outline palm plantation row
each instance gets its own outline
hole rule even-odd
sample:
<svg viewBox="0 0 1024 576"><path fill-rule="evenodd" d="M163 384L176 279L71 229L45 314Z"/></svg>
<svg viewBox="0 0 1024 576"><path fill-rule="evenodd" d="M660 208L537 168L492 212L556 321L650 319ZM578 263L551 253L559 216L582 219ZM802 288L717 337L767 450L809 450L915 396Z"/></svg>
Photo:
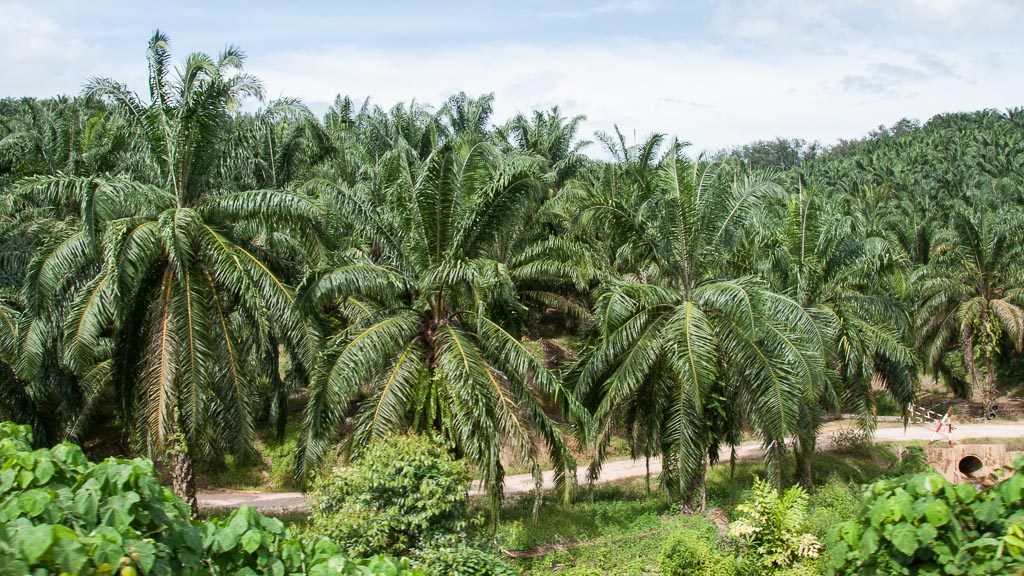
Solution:
<svg viewBox="0 0 1024 576"><path fill-rule="evenodd" d="M868 429L882 395L900 404L914 399L921 373L932 373L959 393L987 399L1017 364L1024 333L1023 146L1021 113L982 115L994 155L964 149L991 159L975 171L935 169L935 150L918 129L840 145L783 171L754 162L770 142L710 157L686 155L686 144L658 134L630 145L621 134L598 134L599 147L579 138L580 117L566 119L554 108L493 125L491 97L453 96L436 111L414 102L384 110L339 98L321 120L296 100L274 100L253 114L238 110L264 93L259 80L243 72L244 54L232 47L215 58L195 53L174 68L166 37L158 33L148 46L149 94L143 98L113 80L91 79L80 98L0 102L0 321L0 416L33 424L39 444L90 437L114 421L134 450L169 459L178 493L194 499L194 460L253 459L257 433L284 434L289 396L308 393L296 474L309 475L343 439L355 454L376 438L403 431L441 431L456 454L472 463L497 505L508 456L540 473L539 456L546 452L566 500L575 484L572 436L597 453L590 472L596 476L612 436L624 434L635 457L663 456L665 487L689 508L700 508L706 469L747 430L763 441L768 471L778 484L788 452L796 454L798 479L809 482L816 434L826 411L856 409ZM585 343L576 361L548 367L522 338L542 323L569 326Z"/></svg>

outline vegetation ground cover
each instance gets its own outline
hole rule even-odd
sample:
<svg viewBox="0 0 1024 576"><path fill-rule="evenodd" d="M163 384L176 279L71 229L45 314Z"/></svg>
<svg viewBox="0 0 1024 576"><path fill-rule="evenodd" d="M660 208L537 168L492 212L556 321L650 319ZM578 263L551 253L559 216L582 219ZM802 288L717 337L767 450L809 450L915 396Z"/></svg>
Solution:
<svg viewBox="0 0 1024 576"><path fill-rule="evenodd" d="M710 530L717 536L731 518L730 514L748 494L756 475L764 475L763 465L755 462L740 462L732 472L727 464L714 467L708 480L708 507L715 512L710 517L682 515L664 494L658 491L656 478L652 492L648 493L644 478L597 486L578 503L566 508L555 504L542 508L538 519L533 519L532 501L524 498L506 508L499 541L506 549L529 551L533 557L514 560L525 574L548 574L553 572L579 575L600 573L620 575L652 573L658 566L661 549L672 536L686 529ZM816 455L816 470L822 471L816 485L825 487L820 497L812 496L812 516L816 517L815 531L823 540L835 518L828 513L847 502L825 504L833 488L830 483L854 486L881 478L896 459L889 449L882 447L865 447L843 453L823 452Z"/></svg>

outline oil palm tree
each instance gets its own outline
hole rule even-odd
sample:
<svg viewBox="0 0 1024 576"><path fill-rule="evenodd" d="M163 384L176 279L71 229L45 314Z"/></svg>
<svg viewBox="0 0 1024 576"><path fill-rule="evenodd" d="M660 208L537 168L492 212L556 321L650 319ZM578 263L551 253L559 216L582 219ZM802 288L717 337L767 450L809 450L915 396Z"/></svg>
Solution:
<svg viewBox="0 0 1024 576"><path fill-rule="evenodd" d="M560 109L556 106L547 111L534 111L531 117L520 113L499 129L497 134L519 150L537 155L545 159L547 164L546 171L551 174L552 188L555 194L586 165L587 158L582 150L591 142L577 139L580 126L587 118L581 114L568 119L562 116Z"/></svg>
<svg viewBox="0 0 1024 576"><path fill-rule="evenodd" d="M819 383L825 386L818 394L824 405L838 408L840 401L855 406L861 417L861 425L869 434L873 429L877 393L886 392L901 406L913 399L917 361L909 340L912 334L910 316L902 296L907 286L905 275L906 257L898 245L881 236L871 234L869 225L858 217L827 209L815 192L802 190L790 197L786 216L775 240L762 255L772 269L769 275L773 288L798 302L813 320L823 339L827 362L835 372ZM811 480L811 460L821 420L821 405L801 404L800 430L795 439L798 479L809 487Z"/></svg>
<svg viewBox="0 0 1024 576"><path fill-rule="evenodd" d="M234 118L232 124L232 136L224 164L226 183L234 185L241 189L265 189L284 188L301 179L309 176L308 172L327 158L336 153L335 147L324 127L307 107L295 98L281 98L271 102L265 107L252 114Z"/></svg>
<svg viewBox="0 0 1024 576"><path fill-rule="evenodd" d="M563 496L568 497L575 468L559 427L543 409L541 399L566 403L569 416L585 418L583 411L570 400L557 379L542 366L506 325L509 318L523 312L508 268L493 257L500 230L524 218L528 197L544 193L535 177L539 160L528 156L502 153L491 144L479 143L459 151L450 143L437 148L422 165L403 154L391 155L391 167L382 167L387 195L367 188L344 188L332 196L342 217L357 224L370 250L349 250L335 267L313 274L300 292L300 304L308 315L326 311L339 317L343 328L325 335L324 353L312 386L298 465L306 473L322 459L328 446L339 436L346 412L353 403L356 414L350 445L355 453L370 440L399 431L440 430L478 470L495 506L501 499L504 466L500 458L503 447L510 447L516 459L530 463L539 480L538 450L548 449ZM320 183L322 198L334 184Z"/></svg>
<svg viewBox="0 0 1024 576"><path fill-rule="evenodd" d="M958 348L962 353L973 400L990 404L996 395L997 361L1004 342L1019 350L1024 342L1024 239L1024 217L1018 207L979 210L962 207L953 213L949 227L933 245L930 262L919 271L920 303L918 307L917 325L926 366L934 372L940 371L946 354Z"/></svg>
<svg viewBox="0 0 1024 576"><path fill-rule="evenodd" d="M642 455L661 454L663 466L662 482L691 509L703 508L706 467L717 459L720 445L737 443L740 423L747 420L763 441L770 474L778 481L787 438L799 430L800 405L817 402L818 383L824 378L823 341L810 317L794 299L773 291L755 278L729 275L727 255L746 218L762 201L778 193L778 186L761 175L737 172L730 166L686 159L679 143L672 142L658 160L650 160L659 148L654 137L631 150L623 146L626 163L611 185L576 190L580 222L612 239L628 273L603 285L596 303L593 342L575 369L575 394L592 405L597 423L597 457L590 473L595 477L615 425L624 421Z"/></svg>
<svg viewBox="0 0 1024 576"><path fill-rule="evenodd" d="M305 197L276 190L224 192L217 178L230 116L242 98L262 96L260 83L242 72L244 54L230 47L217 58L194 53L172 74L168 38L157 31L148 48L150 101L146 101L110 79L92 80L85 93L109 101L137 131L145 169L121 175L74 176L61 173L27 178L16 185L20 195L77 212L74 226L47 238L24 279L29 319L21 334L20 372L29 378L39 370L49 342L60 341L61 360L83 379L102 372L96 387L113 386L140 443L152 457L170 454L174 489L195 508L194 455L223 449L243 459L252 455L254 434L249 342L266 340L271 327L293 346L296 362L304 361L303 330L293 312L292 292L254 253L254 246L267 237L237 233L262 226L279 232L315 228L317 208Z"/></svg>
<svg viewBox="0 0 1024 576"><path fill-rule="evenodd" d="M14 103L10 112L0 121L4 124L0 132L0 155L12 161L11 171L18 176L37 174L86 174L116 170L131 157L131 133L127 131L121 118L109 112L104 104L89 98L70 98L61 96L51 100L24 98Z"/></svg>
<svg viewBox="0 0 1024 576"><path fill-rule="evenodd" d="M3 390L0 394L0 418L15 420L31 424L36 445L45 446L64 440L78 440L89 420L82 416L90 411L90 386L96 382L94 378L76 376L60 359L58 321L67 310L67 302L56 303L53 311L42 311L51 321L51 336L38 341L42 349L36 348L38 358L30 375L23 370L25 349L21 346L23 330L31 317L28 313L24 281L35 256L57 237L65 237L77 229L77 223L54 217L51 208L37 206L37 202L22 202L10 195L4 198L4 213L0 218L0 330L0 362L3 366Z"/></svg>
<svg viewBox="0 0 1024 576"><path fill-rule="evenodd" d="M437 118L443 128L443 133L446 140L462 140L469 144L473 144L491 139L489 123L493 114L494 94L490 93L474 98L462 91L449 97L438 112Z"/></svg>

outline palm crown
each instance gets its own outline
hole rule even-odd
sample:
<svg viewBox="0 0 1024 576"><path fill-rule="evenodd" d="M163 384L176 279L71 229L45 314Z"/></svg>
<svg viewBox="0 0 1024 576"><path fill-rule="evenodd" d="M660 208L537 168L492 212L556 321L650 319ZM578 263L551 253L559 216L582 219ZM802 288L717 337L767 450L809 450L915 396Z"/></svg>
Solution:
<svg viewBox="0 0 1024 576"><path fill-rule="evenodd" d="M442 429L457 450L477 466L492 497L499 499L503 475L502 446L510 446L516 459L536 463L538 447L534 431L551 454L560 484L568 488L574 467L556 423L543 410L538 393L550 400L568 402L570 414L584 416L567 397L558 381L531 355L505 323L523 312L508 268L493 256L501 230L524 218L525 198L539 193L539 183L533 174L537 159L517 154L504 154L488 143L452 143L436 148L421 165L404 154L391 155L379 167L386 196L367 188L340 189L329 183L319 183L321 199L336 205L340 215L357 223L370 248L347 253L340 265L312 276L301 291L301 305L307 312L330 306L344 319L344 329L327 336L325 359L311 393L301 465L307 468L321 459L328 442L334 439L346 406L361 394L353 438L357 449L371 439L399 430Z"/></svg>

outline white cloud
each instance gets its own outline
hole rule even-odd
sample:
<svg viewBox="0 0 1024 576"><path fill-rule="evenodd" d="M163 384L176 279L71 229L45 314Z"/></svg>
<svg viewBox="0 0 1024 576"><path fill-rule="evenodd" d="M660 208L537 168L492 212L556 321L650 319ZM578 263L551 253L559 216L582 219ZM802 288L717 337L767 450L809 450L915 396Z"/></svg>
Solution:
<svg viewBox="0 0 1024 576"><path fill-rule="evenodd" d="M339 92L386 106L413 99L438 105L453 92L496 93L496 119L500 121L518 112L560 105L564 114L587 114L584 131L609 130L617 123L628 136L664 131L707 150L780 135L830 141L862 135L875 126L908 117L924 119L938 112L1022 105L1024 78L1015 72L1024 54L1024 44L1015 29L1022 11L1011 2L995 0L980 5L959 0L874 2L868 4L846 0L800 3L778 0L721 0L703 17L704 33L690 32L684 41L600 37L568 41L557 38L527 42L492 41L478 44L452 33L450 40L390 45L325 40L318 48L307 48L315 40L284 34L271 45L244 45L250 52L249 69L264 80L269 95L299 96L320 110ZM136 43L130 54L104 39L102 46L84 40L76 26L61 26L57 9L28 8L26 3L0 1L0 95L77 93L88 76L105 75L144 90L145 63ZM652 12L670 26L655 0L598 0L576 17ZM181 58L194 46L176 45L175 56ZM962 22L989 22L987 27L961 28ZM592 25L565 20L555 28ZM622 29L624 33L646 34L647 30ZM413 28L417 23L398 21L396 25Z"/></svg>
<svg viewBox="0 0 1024 576"><path fill-rule="evenodd" d="M887 7L891 14L896 18L930 27L937 25L959 30L969 29L976 33L981 32L990 33L997 30L1019 32L1022 17L1024 17L1024 8L1018 0L903 0L889 3Z"/></svg>
<svg viewBox="0 0 1024 576"><path fill-rule="evenodd" d="M759 43L771 48L796 47L845 51L851 43L869 43L905 47L948 43L962 51L981 45L1003 42L1020 45L1019 31L1024 25L1024 4L1018 0L716 0L711 18L713 29L724 37Z"/></svg>
<svg viewBox="0 0 1024 576"><path fill-rule="evenodd" d="M582 19L600 15L621 13L626 14L649 14L655 9L655 4L649 0L611 0L606 2L583 8L546 12L539 15L541 19Z"/></svg>
<svg viewBox="0 0 1024 576"><path fill-rule="evenodd" d="M977 67L970 56L949 52L922 54L855 42L842 52L799 52L763 57L743 55L706 44L621 39L616 41L555 46L497 44L421 52L348 46L325 47L316 51L289 51L251 63L252 70L265 80L269 93L299 96L309 101L330 102L338 91L359 98L369 95L382 107L411 98L436 104L455 91L496 92L496 115L500 121L518 112L560 104L565 114L587 114L587 129L610 130L616 122L627 135L665 132L693 142L698 149L712 149L780 135L827 141L858 136L881 123L891 123L903 117L925 118L938 112L1019 105L1024 79L999 69Z"/></svg>
<svg viewBox="0 0 1024 576"><path fill-rule="evenodd" d="M843 19L839 6L843 2L795 2L791 0L723 0L717 3L712 19L715 29L724 35L748 40L793 43L802 43L824 39L835 42L852 34L854 30Z"/></svg>
<svg viewBox="0 0 1024 576"><path fill-rule="evenodd" d="M90 74L98 69L99 51L61 28L54 19L22 4L14 2L0 2L0 63L0 94L12 94L35 96L51 96L57 93L75 93L84 81L83 72Z"/></svg>
<svg viewBox="0 0 1024 576"><path fill-rule="evenodd" d="M137 89L144 89L146 73L141 49L128 54L111 52L97 42L87 40L80 30L62 26L58 20L41 10L38 5L10 0L0 0L0 92L0 96L21 96L48 97L60 94L78 95L89 78L110 77ZM148 31L139 37L148 38Z"/></svg>

